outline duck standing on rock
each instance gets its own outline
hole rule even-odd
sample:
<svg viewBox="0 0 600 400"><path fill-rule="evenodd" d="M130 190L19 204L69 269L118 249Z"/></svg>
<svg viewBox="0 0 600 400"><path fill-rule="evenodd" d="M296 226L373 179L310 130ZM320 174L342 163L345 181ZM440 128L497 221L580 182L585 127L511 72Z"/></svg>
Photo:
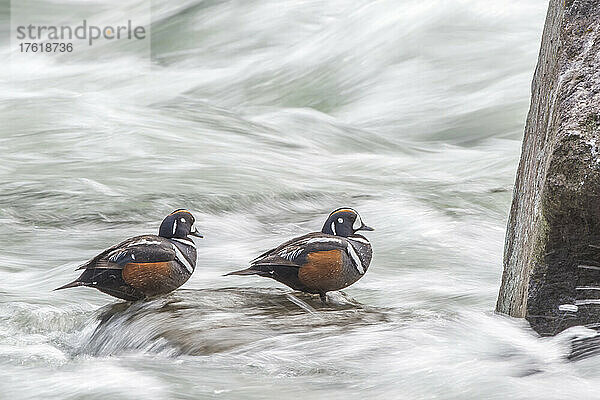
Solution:
<svg viewBox="0 0 600 400"><path fill-rule="evenodd" d="M229 273L226 275L257 275L271 278L286 285L295 290L320 295L322 302L326 302L326 293L347 287L359 280L367 272L372 256L372 250L370 242L356 231L370 231L374 229L365 225L357 212L353 209L344 207L333 211L327 219L321 231L307 234L288 241L275 248L264 253L251 261L249 268Z"/></svg>
<svg viewBox="0 0 600 400"><path fill-rule="evenodd" d="M68 284L58 288L56 290L82 286L92 287L112 296L129 301L134 301L169 293L184 284L191 277L196 265L196 247L190 236L202 237L194 228L195 219L189 211L182 209L178 209L167 216L161 224L158 235L146 235L130 238L106 250L78 268L84 270L80 277Z"/></svg>

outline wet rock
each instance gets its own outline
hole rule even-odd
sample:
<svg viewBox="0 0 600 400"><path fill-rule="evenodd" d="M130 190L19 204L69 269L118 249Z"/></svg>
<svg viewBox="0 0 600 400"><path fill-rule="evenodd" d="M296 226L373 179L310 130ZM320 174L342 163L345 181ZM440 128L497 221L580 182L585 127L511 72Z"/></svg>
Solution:
<svg viewBox="0 0 600 400"><path fill-rule="evenodd" d="M503 277L496 311L516 317L525 317L536 331L543 335L553 335L571 326L600 324L600 0L551 0L544 29L538 63L532 86L532 95L506 236Z"/></svg>
<svg viewBox="0 0 600 400"><path fill-rule="evenodd" d="M162 297L146 301L134 302L120 302L104 307L88 323L71 352L72 357L82 355L105 356L115 355L137 350L169 356L190 355L198 356L230 352L240 352L278 340L287 335L319 339L328 337L336 333L347 334L364 327L385 324L397 326L418 317L408 312L402 313L389 309L373 308L364 306L339 292L331 294L335 301L323 306L317 296L276 289L259 289L228 288L222 289L187 290L181 289ZM306 304L302 308L299 303Z"/></svg>

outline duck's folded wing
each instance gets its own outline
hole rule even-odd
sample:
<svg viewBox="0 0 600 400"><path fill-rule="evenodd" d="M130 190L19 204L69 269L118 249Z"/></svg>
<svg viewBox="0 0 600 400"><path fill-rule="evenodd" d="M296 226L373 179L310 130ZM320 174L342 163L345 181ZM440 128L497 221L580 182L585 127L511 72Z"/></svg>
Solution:
<svg viewBox="0 0 600 400"><path fill-rule="evenodd" d="M341 250L346 251L347 245L346 241L342 238L330 235L316 234L309 234L289 241L276 248L266 252L252 261L250 267L266 266L270 265L277 266L288 266L299 267L305 264L308 256L314 253L335 250Z"/></svg>
<svg viewBox="0 0 600 400"><path fill-rule="evenodd" d="M129 239L106 250L77 269L121 269L126 265L132 263L138 264L167 262L175 260L177 256L175 247L164 239L154 236L140 236Z"/></svg>

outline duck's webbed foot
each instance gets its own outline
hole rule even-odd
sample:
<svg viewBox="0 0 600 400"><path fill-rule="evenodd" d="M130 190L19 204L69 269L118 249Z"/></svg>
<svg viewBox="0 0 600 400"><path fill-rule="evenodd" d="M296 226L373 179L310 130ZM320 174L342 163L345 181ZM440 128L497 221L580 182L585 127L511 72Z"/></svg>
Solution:
<svg viewBox="0 0 600 400"><path fill-rule="evenodd" d="M321 301L323 305L326 305L327 303L327 297L325 292L323 292L319 294L320 298Z"/></svg>

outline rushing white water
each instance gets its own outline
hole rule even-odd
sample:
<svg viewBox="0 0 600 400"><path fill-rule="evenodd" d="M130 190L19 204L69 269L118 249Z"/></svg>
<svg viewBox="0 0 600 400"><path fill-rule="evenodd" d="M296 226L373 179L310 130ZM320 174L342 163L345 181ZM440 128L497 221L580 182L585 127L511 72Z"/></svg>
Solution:
<svg viewBox="0 0 600 400"><path fill-rule="evenodd" d="M543 0L295 1L158 1L152 4L151 49L133 44L124 45L120 55L103 59L100 46L64 57L15 57L0 68L0 330L0 399L134 399L261 398L362 399L596 398L600 380L596 357L568 363L569 337L586 333L575 328L554 338L540 339L525 323L492 314L500 280L504 230L547 2ZM374 246L374 259L366 276L325 307L310 296L298 296L317 311L310 314L287 298L288 289L263 278L221 276L285 239L320 228L329 211L340 206L353 206L376 231L367 233ZM130 306L90 289L51 290L77 276L74 268L101 250L129 236L156 232L163 216L179 206L193 210L205 239L199 241L198 269L184 288L166 297ZM109 19L117 13L99 2L59 0L39 3L48 19L73 20L95 13ZM148 8L148 2L126 2L132 13ZM0 51L7 60L13 48L6 42Z"/></svg>

